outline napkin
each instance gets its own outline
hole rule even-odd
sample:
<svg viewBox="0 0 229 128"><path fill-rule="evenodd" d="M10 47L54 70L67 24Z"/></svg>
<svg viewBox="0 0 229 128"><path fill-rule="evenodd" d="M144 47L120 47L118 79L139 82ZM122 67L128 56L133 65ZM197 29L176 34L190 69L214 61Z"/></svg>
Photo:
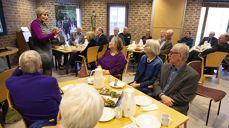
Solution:
<svg viewBox="0 0 229 128"><path fill-rule="evenodd" d="M67 85L61 88L63 91L66 91L68 88L73 86L73 84L68 84L70 85Z"/></svg>
<svg viewBox="0 0 229 128"><path fill-rule="evenodd" d="M135 123L130 123L132 124L129 124L123 127L124 128L138 128Z"/></svg>
<svg viewBox="0 0 229 128"><path fill-rule="evenodd" d="M155 104L151 104L151 105L146 106L142 106L140 107L144 110L142 111L150 111L158 109L158 106Z"/></svg>

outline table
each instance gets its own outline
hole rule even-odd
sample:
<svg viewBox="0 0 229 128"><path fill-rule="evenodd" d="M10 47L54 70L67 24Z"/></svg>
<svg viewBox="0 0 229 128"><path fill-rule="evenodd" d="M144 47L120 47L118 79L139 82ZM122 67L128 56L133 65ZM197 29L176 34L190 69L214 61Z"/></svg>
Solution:
<svg viewBox="0 0 229 128"><path fill-rule="evenodd" d="M152 99L152 103L157 105L159 109L151 111L143 112L141 108L138 105L136 108L136 112L135 117L136 117L141 114L149 114L153 115L159 119L159 121L161 117L160 117L162 113L168 113L172 119L173 121L170 126L165 128L175 128L180 126L184 124L184 128L188 127L187 126L187 122L189 119L190 118L177 111L167 106L160 102L145 94L135 89L135 94L136 96L140 95L150 97L148 98ZM133 122L128 118L122 118L120 119L114 119L110 121L106 122L98 122L95 128L121 128ZM82 83L85 82L85 79L90 77L85 77L87 78L81 78L74 80L63 82L59 83L60 88L61 88L67 85L72 84ZM106 77L106 80L104 82L104 87L109 88L113 88L109 86L108 79L107 81L108 76L104 76ZM119 90L123 90L126 88L132 88L132 87L126 84L124 88L122 89L116 89ZM113 80L117 78L113 77ZM164 128L163 126L160 128Z"/></svg>
<svg viewBox="0 0 229 128"><path fill-rule="evenodd" d="M3 48L4 47L0 48L0 57L5 56L6 56L7 61L9 69L11 69L10 61L9 56L9 55L14 54L18 52L18 48L12 47L7 47Z"/></svg>

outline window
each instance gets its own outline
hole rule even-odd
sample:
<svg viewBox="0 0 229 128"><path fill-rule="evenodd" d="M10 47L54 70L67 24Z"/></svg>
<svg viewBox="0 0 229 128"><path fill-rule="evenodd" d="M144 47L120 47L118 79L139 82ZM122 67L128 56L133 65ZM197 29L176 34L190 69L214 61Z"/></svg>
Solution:
<svg viewBox="0 0 229 128"><path fill-rule="evenodd" d="M114 27L118 27L120 32L122 31L125 26L127 26L127 9L126 5L108 5L108 13L109 11L108 16L109 14L108 19L108 27L109 33L107 34L112 35L113 35L113 31Z"/></svg>

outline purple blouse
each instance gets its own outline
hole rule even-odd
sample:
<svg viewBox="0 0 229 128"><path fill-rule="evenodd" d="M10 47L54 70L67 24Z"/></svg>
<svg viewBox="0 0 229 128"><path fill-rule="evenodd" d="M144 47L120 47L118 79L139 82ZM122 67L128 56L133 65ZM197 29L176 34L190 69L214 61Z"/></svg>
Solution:
<svg viewBox="0 0 229 128"><path fill-rule="evenodd" d="M61 99L61 95L59 89L58 84L56 79L52 77L43 75L37 72L32 74L25 74L20 70L17 68L9 79L6 80L6 86L8 89L11 95L16 109L21 113L25 120L27 125L29 126L30 125L36 121L41 120L45 120L56 119L59 110L59 106Z"/></svg>
<svg viewBox="0 0 229 128"><path fill-rule="evenodd" d="M100 65L103 69L108 70L109 70L110 74L113 75L122 74L123 71L126 63L125 57L122 52L120 52L114 56L113 57L110 53L110 50L107 50L103 56L97 61L97 65Z"/></svg>
<svg viewBox="0 0 229 128"><path fill-rule="evenodd" d="M37 21L41 23L42 23L44 22L38 19L35 19L37 20L32 22L31 26L31 30L38 40L42 42L43 41L53 38L55 34L52 32L46 35L44 35L43 36L42 31L38 23L36 21Z"/></svg>

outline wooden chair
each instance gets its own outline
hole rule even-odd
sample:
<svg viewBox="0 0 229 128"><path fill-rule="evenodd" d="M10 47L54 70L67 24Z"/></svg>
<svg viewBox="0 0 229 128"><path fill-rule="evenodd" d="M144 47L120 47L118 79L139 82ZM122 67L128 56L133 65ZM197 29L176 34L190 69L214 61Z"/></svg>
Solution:
<svg viewBox="0 0 229 128"><path fill-rule="evenodd" d="M198 83L199 85L203 86L203 79L204 65L203 60L202 62L200 61L192 61L187 64L190 66L198 72L200 76L200 79Z"/></svg>
<svg viewBox="0 0 229 128"><path fill-rule="evenodd" d="M101 50L98 54L98 59L99 59L103 56L107 49L107 45L109 44L104 44L103 47L102 52Z"/></svg>
<svg viewBox="0 0 229 128"><path fill-rule="evenodd" d="M14 106L13 100L9 92L8 92L7 96L7 100L10 108L18 114L21 119L22 119L25 126L25 128L27 128L28 127L22 115L21 114Z"/></svg>
<svg viewBox="0 0 229 128"><path fill-rule="evenodd" d="M127 71L130 59L130 56L134 53L128 53L127 47L128 48L127 46L124 46L121 52L123 53L127 62L124 69L124 76L125 76Z"/></svg>
<svg viewBox="0 0 229 128"><path fill-rule="evenodd" d="M211 53L206 56L206 58L204 68L208 68L209 67L213 68L217 68L217 75L213 75L205 74L203 76L203 82L205 81L205 77L218 77L218 84L220 84L220 67L222 63L223 60L228 53L226 52L213 52L215 53Z"/></svg>
<svg viewBox="0 0 229 128"><path fill-rule="evenodd" d="M5 81L11 76L15 69L16 68L12 68L12 69L7 70L1 73L0 74L0 101L2 109L2 122L1 122L4 127L5 121L5 117L7 113L8 108L8 104L6 103L8 90L5 85Z"/></svg>
<svg viewBox="0 0 229 128"><path fill-rule="evenodd" d="M168 60L168 54L163 54L161 55L166 57L165 58L164 64L168 64L169 63Z"/></svg>
<svg viewBox="0 0 229 128"><path fill-rule="evenodd" d="M89 75L87 65L88 63L97 62L97 57L99 46L92 46L94 47L89 47L87 50L87 58L86 58L82 55L80 55L78 56L82 58L82 60L83 61L79 62L85 65L87 75Z"/></svg>

